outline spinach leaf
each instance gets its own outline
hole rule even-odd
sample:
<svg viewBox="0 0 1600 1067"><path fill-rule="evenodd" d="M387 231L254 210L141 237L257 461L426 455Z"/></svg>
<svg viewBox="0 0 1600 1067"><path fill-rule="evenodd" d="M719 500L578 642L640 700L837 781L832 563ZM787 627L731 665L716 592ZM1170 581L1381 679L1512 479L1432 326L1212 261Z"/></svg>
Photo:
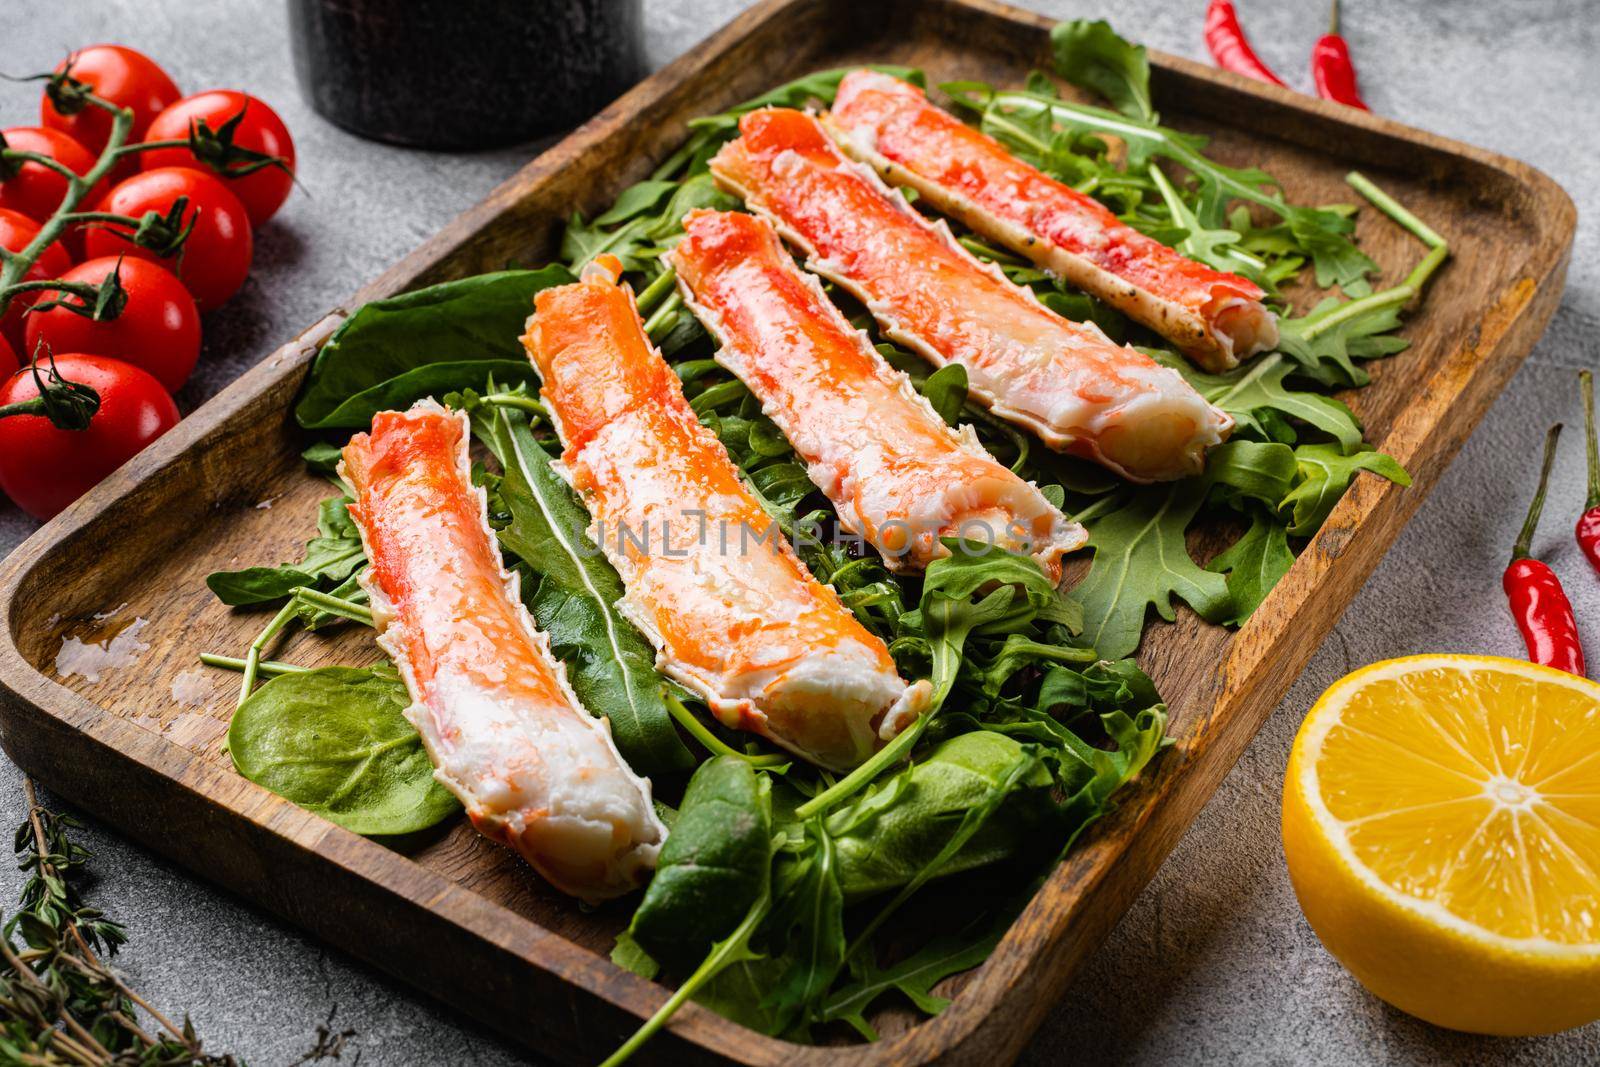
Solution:
<svg viewBox="0 0 1600 1067"><path fill-rule="evenodd" d="M491 374L504 385L532 379L533 371L519 341L535 292L575 280L559 265L536 271L504 271L444 283L364 305L337 330L314 359L294 414L305 428L365 428L377 411L404 408L420 397L480 386Z"/></svg>
<svg viewBox="0 0 1600 1067"><path fill-rule="evenodd" d="M625 593L620 579L585 533L590 521L587 512L550 465L550 457L536 441L522 412L495 408L494 449L505 468L497 499L510 513L510 522L498 531L499 541L537 575L523 590L523 598L540 629L549 635L553 653L566 663L572 689L591 712L607 717L620 752L638 772L650 774L687 768L694 760L678 736L665 702L652 647L614 607Z"/></svg>
<svg viewBox="0 0 1600 1067"><path fill-rule="evenodd" d="M366 835L396 835L428 828L461 810L458 801L433 778L433 768L417 732L403 714L411 701L395 670L387 665L368 669L332 667L278 676L255 691L234 714L228 733L228 749L240 774L277 794L352 831Z"/></svg>
<svg viewBox="0 0 1600 1067"><path fill-rule="evenodd" d="M770 780L734 756L717 756L703 763L689 782L676 824L660 853L657 870L627 930L632 943L669 968L686 968L704 957L711 945L729 935L767 885L772 847Z"/></svg>
<svg viewBox="0 0 1600 1067"><path fill-rule="evenodd" d="M1106 21L1080 19L1059 22L1050 33L1055 71L1075 86L1097 92L1125 115L1148 122L1156 121L1149 85L1149 66L1145 46L1134 45L1117 35Z"/></svg>
<svg viewBox="0 0 1600 1067"><path fill-rule="evenodd" d="M232 606L254 606L282 600L300 587L328 590L333 587L341 597L359 591L354 580L356 574L367 562L359 533L348 513L348 501L342 497L331 497L320 502L318 517L318 536L308 541L302 561L273 567L257 566L235 571L218 571L207 576L206 585L223 603ZM306 619L315 626L322 616L314 613Z"/></svg>

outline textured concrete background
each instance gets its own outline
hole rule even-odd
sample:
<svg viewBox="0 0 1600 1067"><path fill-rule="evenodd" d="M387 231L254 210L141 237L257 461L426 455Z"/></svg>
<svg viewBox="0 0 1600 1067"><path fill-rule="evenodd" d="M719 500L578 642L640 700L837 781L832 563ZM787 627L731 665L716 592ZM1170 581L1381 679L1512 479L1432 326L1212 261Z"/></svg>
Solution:
<svg viewBox="0 0 1600 1067"><path fill-rule="evenodd" d="M1042 1029L1023 1062L1371 1063L1584 1064L1600 1062L1600 1026L1536 1041L1493 1040L1448 1033L1404 1017L1366 994L1322 949L1298 912L1283 868L1278 830L1280 779L1300 716L1326 685L1355 665L1425 650L1517 654L1517 637L1504 609L1497 580L1531 487L1527 484L1546 425L1579 421L1574 369L1600 364L1599 180L1593 169L1600 119L1593 64L1600 42L1595 0L1346 0L1345 21L1368 100L1379 113L1526 160L1553 175L1577 200L1582 218L1566 296L1549 332L1187 836ZM533 148L466 155L427 154L365 143L326 124L308 111L292 81L282 6L251 0L5 0L9 30L0 67L16 73L47 69L67 47L108 39L154 54L188 91L236 85L271 101L295 132L305 188L258 237L255 272L238 299L208 319L202 368L180 399L189 410L513 172ZM93 826L80 836L96 851L94 901L131 927L132 943L119 959L132 984L169 1011L190 1011L210 1048L237 1052L258 1065L290 1064L307 1051L331 1011L365 1064L525 1062L520 1054L359 963ZM1583 497L1582 451L1569 439L1559 461L1538 552L1566 577L1593 654L1600 657L1600 590L1567 535ZM1201 0L1036 0L1028 5L1055 16L1108 15L1122 32L1156 48L1202 58ZM1240 3L1260 52L1294 84L1306 89L1305 56L1326 20L1324 0ZM667 62L745 5L737 0L645 0L650 63ZM34 88L0 85L0 125L34 123ZM20 773L0 759L0 825L13 826L23 815ZM19 544L34 526L0 503L0 554ZM17 874L0 864L0 907L16 899Z"/></svg>

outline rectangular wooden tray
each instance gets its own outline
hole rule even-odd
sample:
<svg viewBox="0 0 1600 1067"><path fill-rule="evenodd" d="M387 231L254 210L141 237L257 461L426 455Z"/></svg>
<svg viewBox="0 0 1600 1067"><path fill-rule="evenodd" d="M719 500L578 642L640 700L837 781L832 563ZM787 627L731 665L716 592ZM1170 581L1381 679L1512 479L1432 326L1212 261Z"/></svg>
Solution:
<svg viewBox="0 0 1600 1067"><path fill-rule="evenodd" d="M873 61L921 66L932 83L965 77L1011 86L1048 61L1048 21L987 0L768 0L639 86L245 376L19 548L0 567L0 744L23 769L132 837L554 1058L595 1063L663 1001L664 989L612 966L606 956L622 911L583 913L462 822L397 850L336 828L239 777L220 748L236 679L215 675L211 709L180 708L171 694L175 677L196 668L198 651L242 649L264 620L222 609L201 583L210 570L294 555L327 486L304 472L289 410L310 358L351 307L414 287L552 256L566 216L599 210L682 142L687 118L717 111L809 70ZM1343 174L1360 166L1448 237L1455 253L1406 331L1411 349L1374 367L1374 384L1349 396L1373 441L1413 473L1412 489L1362 477L1249 625L1233 635L1186 614L1147 636L1140 658L1170 700L1176 742L1051 876L984 967L952 982L954 1004L931 1021L885 1011L878 1044L813 1049L766 1038L692 1005L644 1053L645 1060L779 1065L1010 1061L1203 805L1541 333L1558 301L1576 215L1569 198L1545 176L1523 164L1369 115L1154 54L1154 98L1169 123L1209 135L1220 160L1263 165L1299 203L1350 201ZM53 662L64 637L124 623L147 618L137 665L108 672L98 684L58 681ZM1358 238L1394 280L1419 257L1418 245L1370 210L1362 213ZM368 634L351 632L335 643L313 638L283 651L298 662L366 662L376 658Z"/></svg>

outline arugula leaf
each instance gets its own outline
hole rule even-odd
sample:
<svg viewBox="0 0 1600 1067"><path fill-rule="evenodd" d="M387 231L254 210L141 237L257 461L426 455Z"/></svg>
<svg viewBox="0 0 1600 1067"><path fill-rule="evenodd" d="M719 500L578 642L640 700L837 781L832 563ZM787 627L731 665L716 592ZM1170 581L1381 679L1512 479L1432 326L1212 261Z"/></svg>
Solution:
<svg viewBox="0 0 1600 1067"><path fill-rule="evenodd" d="M1058 22L1050 34L1055 71L1072 84L1097 92L1125 115L1148 122L1156 122L1149 86L1149 66L1145 46L1132 44L1119 36L1106 21L1080 19Z"/></svg>
<svg viewBox="0 0 1600 1067"><path fill-rule="evenodd" d="M945 876L1023 854L1040 841L1052 839L1055 814L1050 792L1055 781L1036 759L1012 782L1009 775L1026 754L1024 745L999 733L977 729L942 742L922 761L875 785L857 801L828 817L838 855L838 881L846 901L857 901L890 890L902 890L922 876L951 840L954 823L1004 785L1004 815L984 822L982 830L967 837L934 873Z"/></svg>
<svg viewBox="0 0 1600 1067"><path fill-rule="evenodd" d="M404 408L421 397L481 386L491 375L504 384L532 381L533 371L519 340L536 291L576 280L564 267L553 266L537 271L507 271L448 282L364 305L339 327L315 357L294 413L299 424L310 429L344 428L365 429L377 411Z"/></svg>
<svg viewBox="0 0 1600 1067"><path fill-rule="evenodd" d="M1255 507L1251 512L1252 520L1248 531L1207 565L1206 570L1227 575L1228 611L1219 621L1231 625L1242 625L1289 570L1295 558L1288 542L1288 528L1270 511Z"/></svg>
<svg viewBox="0 0 1600 1067"><path fill-rule="evenodd" d="M1290 387L1285 382L1298 368L1280 353L1272 353L1220 374L1210 374L1198 369L1174 354L1160 350L1145 350L1160 363L1176 370L1208 401L1236 419L1240 430L1270 439L1274 436L1263 416L1278 415L1311 425L1335 438L1346 452L1362 444L1362 428L1347 405L1331 397Z"/></svg>
<svg viewBox="0 0 1600 1067"><path fill-rule="evenodd" d="M1185 531L1205 500L1211 484L1206 478L1193 478L1136 491L1121 506L1084 520L1094 554L1089 573L1072 592L1083 607L1086 620L1081 640L1104 657L1118 659L1132 654L1138 646L1149 606L1168 622L1176 618L1171 598L1176 594L1204 618L1215 619L1227 608L1226 580L1199 567L1188 554Z"/></svg>
<svg viewBox="0 0 1600 1067"><path fill-rule="evenodd" d="M712 944L728 936L768 883L771 854L772 823L770 781L735 756L718 756L704 762L689 781L675 826L660 854L656 873L630 922L628 933L633 944L667 967L685 967L703 958Z"/></svg>
<svg viewBox="0 0 1600 1067"><path fill-rule="evenodd" d="M228 733L228 750L239 773L277 794L352 831L369 836L405 834L428 828L460 811L456 798L433 778L433 766L416 731L404 714L411 700L395 669L385 665L368 669L336 667L279 675L254 692L233 715Z"/></svg>
<svg viewBox="0 0 1600 1067"><path fill-rule="evenodd" d="M549 636L553 653L566 663L572 689L591 712L608 718L617 746L632 767L645 775L691 767L694 759L677 734L665 702L651 646L614 608L625 592L620 579L585 533L590 516L550 466L550 459L532 435L523 412L495 408L495 450L505 469L498 496L511 520L498 534L500 542L537 576L523 589L523 598L540 629Z"/></svg>
<svg viewBox="0 0 1600 1067"><path fill-rule="evenodd" d="M1127 170L1138 173L1152 167L1158 157L1181 165L1196 185L1195 215L1206 229L1222 229L1227 224L1230 205L1239 199L1266 209L1284 222L1298 249L1313 257L1319 287L1356 285L1379 267L1349 239L1355 224L1338 210L1291 205L1285 200L1271 175L1257 168L1237 168L1218 163L1203 154L1204 139L1110 110L1065 100L1033 80L1025 91L998 91L983 82L960 81L941 85L955 104L978 114L981 128L1033 162L1071 182L1076 180L1068 146L1083 136L1117 138L1126 148Z"/></svg>
<svg viewBox="0 0 1600 1067"><path fill-rule="evenodd" d="M818 1022L845 1021L867 1040L876 1041L879 1035L866 1019L866 1013L880 997L894 991L904 995L920 1010L929 1015L937 1014L950 1004L947 999L932 992L933 987L949 976L977 967L985 961L1004 935L1013 916L999 911L995 916L985 916L957 932L939 934L915 952L889 967L881 968L870 958L861 966L857 979L832 992L819 1007Z"/></svg>
<svg viewBox="0 0 1600 1067"><path fill-rule="evenodd" d="M1368 470L1402 486L1411 485L1410 475L1392 457L1364 446L1363 450L1347 455L1331 445L1301 445L1294 452L1301 480L1282 502L1283 509L1293 512L1289 532L1298 536L1310 536L1318 530L1346 491L1358 471Z"/></svg>
<svg viewBox="0 0 1600 1067"><path fill-rule="evenodd" d="M1400 327L1404 300L1380 300L1361 310L1368 300L1341 302L1331 297L1320 302L1303 317L1281 319L1278 350L1291 357L1300 365L1299 372L1325 385L1336 387L1367 385L1371 378L1365 370L1355 365L1354 361L1384 357L1404 350L1410 343L1392 333Z"/></svg>
<svg viewBox="0 0 1600 1067"><path fill-rule="evenodd" d="M367 562L360 536L348 512L348 501L341 496L325 499L318 505L318 536L308 541L301 562L273 567L256 566L234 571L214 572L206 577L207 587L225 604L232 606L255 606L282 600L301 587L326 590L329 586L353 584L353 577Z"/></svg>

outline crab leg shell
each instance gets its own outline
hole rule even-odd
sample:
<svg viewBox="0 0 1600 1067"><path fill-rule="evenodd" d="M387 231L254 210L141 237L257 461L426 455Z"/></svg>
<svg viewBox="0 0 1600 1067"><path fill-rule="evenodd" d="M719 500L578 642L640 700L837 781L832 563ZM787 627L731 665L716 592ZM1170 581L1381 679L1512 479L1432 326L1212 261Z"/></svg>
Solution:
<svg viewBox="0 0 1600 1067"><path fill-rule="evenodd" d="M362 578L380 631L379 644L396 663L414 703L405 712L423 739L438 779L461 800L478 831L515 849L556 888L593 902L624 894L643 883L667 834L652 806L650 783L631 772L612 741L608 723L587 713L567 685L565 673L519 598L517 577L506 572L487 520L484 492L470 484L467 417L425 399L406 412L379 413L369 433L356 435L345 448L339 471L357 493L349 512L359 528L371 565Z"/></svg>
<svg viewBox="0 0 1600 1067"><path fill-rule="evenodd" d="M888 336L938 366L955 361L967 369L970 392L1000 417L1028 428L1049 446L1090 458L1136 481L1171 480L1202 470L1205 450L1225 438L1233 420L1210 405L1175 372L1130 347L1115 345L1096 325L1069 322L1044 307L1031 293L1009 282L997 268L979 263L955 242L945 225L928 223L865 166L846 160L815 118L795 110L772 108L749 112L740 119L741 137L725 145L710 164L716 180L774 223L781 234L807 254L807 267L860 298Z"/></svg>
<svg viewBox="0 0 1600 1067"><path fill-rule="evenodd" d="M1000 143L928 101L922 89L887 74L860 69L844 77L832 111L822 121L845 152L894 184L912 188L940 211L1063 278L1161 334L1206 370L1220 372L1277 343L1277 317L1262 304L1263 290L1248 279L1197 263L1120 221L1106 206L1014 157Z"/></svg>
<svg viewBox="0 0 1600 1067"><path fill-rule="evenodd" d="M659 669L703 697L724 725L761 734L818 765L840 769L855 766L922 712L929 696L926 681L908 686L899 676L885 645L860 624L831 589L815 580L743 482L722 445L689 408L676 376L648 342L629 291L615 283L621 267L612 260L591 265L577 284L541 291L524 342L543 381L541 396L566 446L558 469L585 501L594 519L593 534L628 590L617 606L657 648Z"/></svg>
<svg viewBox="0 0 1600 1067"><path fill-rule="evenodd" d="M1081 526L1066 519L1037 489L987 454L967 426L957 434L913 387L906 375L893 369L827 298L815 278L798 269L769 222L741 212L694 211L684 220L686 235L664 259L676 273L685 302L720 343L717 361L743 381L806 462L811 479L834 504L844 525L878 549L892 569L920 569L947 552L939 538L957 535L1032 554L1053 578L1059 580L1062 555L1083 545L1087 535Z"/></svg>

